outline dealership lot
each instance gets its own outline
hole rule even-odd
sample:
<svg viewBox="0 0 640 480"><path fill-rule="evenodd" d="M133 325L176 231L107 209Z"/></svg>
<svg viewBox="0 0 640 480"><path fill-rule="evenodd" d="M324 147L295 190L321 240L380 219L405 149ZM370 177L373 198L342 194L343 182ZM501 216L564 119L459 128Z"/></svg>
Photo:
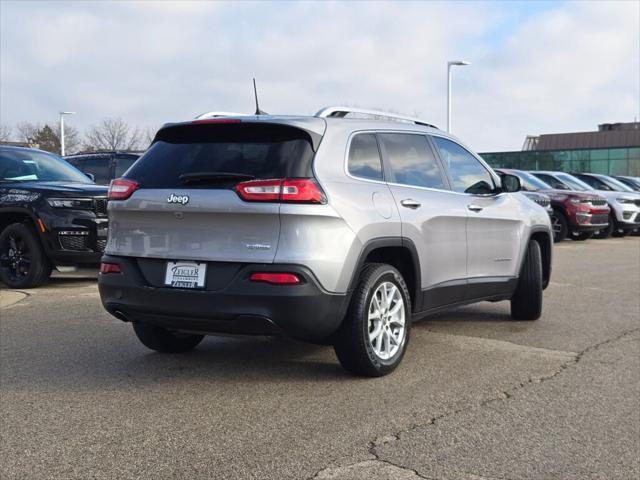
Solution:
<svg viewBox="0 0 640 480"><path fill-rule="evenodd" d="M406 479L637 478L640 474L640 287L640 237L567 243L556 246L552 282L545 294L543 317L537 322L510 322L508 302L484 303L449 311L415 325L406 359L393 375L377 379L354 378L341 370L332 349L287 340L208 338L191 354L169 357L148 351L137 341L129 326L103 312L93 278L55 277L46 287L26 292L28 296L3 291L0 313L1 435L0 478L316 478L320 479L391 478Z"/></svg>

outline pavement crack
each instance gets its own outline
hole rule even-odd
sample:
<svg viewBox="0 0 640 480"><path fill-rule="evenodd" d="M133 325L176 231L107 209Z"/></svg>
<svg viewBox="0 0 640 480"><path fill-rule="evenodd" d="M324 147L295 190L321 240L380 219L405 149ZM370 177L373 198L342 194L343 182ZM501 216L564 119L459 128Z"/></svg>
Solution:
<svg viewBox="0 0 640 480"><path fill-rule="evenodd" d="M384 461L376 451L380 447L400 440L402 435L410 432L419 428L431 426L444 419L463 413L484 407L493 403L510 400L516 396L519 391L531 385L544 383L552 380L556 378L570 367L577 365L582 359L585 354L598 349L608 344L613 343L635 333L640 332L640 328L634 328L623 332L615 336L589 346L576 353L571 353L571 358L567 361L563 362L556 371L549 375L538 377L531 377L527 380L516 384L514 388L500 392L494 397L487 398L475 404L470 405L436 415L430 418L425 422L411 425L405 429L380 437L369 443L368 453L372 455L379 461Z"/></svg>

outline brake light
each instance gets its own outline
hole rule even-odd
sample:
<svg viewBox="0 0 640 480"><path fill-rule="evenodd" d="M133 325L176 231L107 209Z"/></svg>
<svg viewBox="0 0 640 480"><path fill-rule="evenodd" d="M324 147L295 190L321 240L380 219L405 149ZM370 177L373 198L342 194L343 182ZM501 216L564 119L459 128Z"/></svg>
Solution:
<svg viewBox="0 0 640 480"><path fill-rule="evenodd" d="M297 275L292 273L272 272L255 272L250 275L250 280L256 282L263 282L275 285L297 285L301 283L300 279Z"/></svg>
<svg viewBox="0 0 640 480"><path fill-rule="evenodd" d="M190 123L194 124L232 124L241 123L241 119L217 118L213 118L211 119L207 119L195 120Z"/></svg>
<svg viewBox="0 0 640 480"><path fill-rule="evenodd" d="M240 197L245 201L268 202L303 203L322 204L326 202L326 198L320 187L314 179L293 179L254 180L237 184L235 188Z"/></svg>
<svg viewBox="0 0 640 480"><path fill-rule="evenodd" d="M111 263L101 263L100 266L100 273L103 274L117 273L121 273L121 268L119 264Z"/></svg>
<svg viewBox="0 0 640 480"><path fill-rule="evenodd" d="M129 198L133 193L133 192L139 188L139 184L135 181L123 178L119 178L111 181L109 188L108 195L108 200L125 200Z"/></svg>

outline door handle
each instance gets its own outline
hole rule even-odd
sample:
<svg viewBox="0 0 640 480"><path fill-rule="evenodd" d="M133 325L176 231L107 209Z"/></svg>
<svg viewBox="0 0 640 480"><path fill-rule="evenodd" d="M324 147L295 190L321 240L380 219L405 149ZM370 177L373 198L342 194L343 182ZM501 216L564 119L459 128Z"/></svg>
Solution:
<svg viewBox="0 0 640 480"><path fill-rule="evenodd" d="M475 212L479 212L483 210L484 207L478 205L472 204L470 204L466 207L470 210Z"/></svg>
<svg viewBox="0 0 640 480"><path fill-rule="evenodd" d="M412 199L405 199L400 201L401 205L407 208L416 209L420 207L421 205L422 204Z"/></svg>

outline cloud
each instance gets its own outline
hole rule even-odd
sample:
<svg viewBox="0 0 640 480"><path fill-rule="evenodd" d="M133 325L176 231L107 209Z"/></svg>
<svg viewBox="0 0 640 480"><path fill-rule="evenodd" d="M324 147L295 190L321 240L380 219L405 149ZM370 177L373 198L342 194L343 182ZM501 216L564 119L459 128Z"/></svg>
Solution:
<svg viewBox="0 0 640 480"><path fill-rule="evenodd" d="M106 116L120 116L141 127L189 118L208 110L252 111L251 77L257 77L262 108L272 113L313 113L324 105L341 103L419 114L435 124L445 124L446 60L458 57L472 60L474 65L454 71L454 132L478 150L518 149L526 134L592 128L599 122L629 120L638 112L638 57L639 14L637 3L545 3L534 9L528 4L461 2L398 3L314 2L123 2L0 2L0 120L4 122L55 120L58 109L69 109L79 112L71 121L83 129Z"/></svg>

